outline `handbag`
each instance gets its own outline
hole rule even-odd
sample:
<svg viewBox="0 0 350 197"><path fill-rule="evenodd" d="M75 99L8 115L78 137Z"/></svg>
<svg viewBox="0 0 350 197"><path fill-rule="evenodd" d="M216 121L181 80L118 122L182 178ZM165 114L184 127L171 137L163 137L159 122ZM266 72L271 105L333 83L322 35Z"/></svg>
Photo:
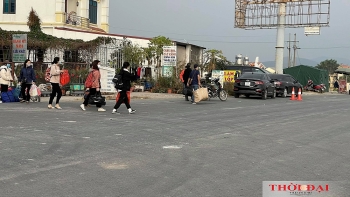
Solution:
<svg viewBox="0 0 350 197"><path fill-rule="evenodd" d="M106 105L106 101L105 97L103 97L100 93L96 93L95 95L89 97L89 99L88 103L92 105L100 104L101 105Z"/></svg>
<svg viewBox="0 0 350 197"><path fill-rule="evenodd" d="M188 96L192 96L193 94L193 88L190 86L186 86L184 89L184 95Z"/></svg>
<svg viewBox="0 0 350 197"><path fill-rule="evenodd" d="M196 90L193 92L194 96L194 102L196 102L196 103L201 101L209 99L208 98L208 89L205 87L200 87L200 88Z"/></svg>

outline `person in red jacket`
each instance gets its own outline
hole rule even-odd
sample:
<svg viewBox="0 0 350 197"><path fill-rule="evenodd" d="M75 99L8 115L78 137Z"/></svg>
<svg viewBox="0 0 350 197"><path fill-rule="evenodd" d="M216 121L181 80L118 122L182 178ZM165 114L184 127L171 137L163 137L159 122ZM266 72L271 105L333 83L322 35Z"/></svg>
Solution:
<svg viewBox="0 0 350 197"><path fill-rule="evenodd" d="M101 85L100 83L101 75L99 69L100 65L100 61L96 60L92 63L93 80L92 87L86 89L89 90L89 94L85 97L83 104L80 105L80 106L83 111L87 110L85 108L88 104L90 96L100 92ZM96 107L98 107L98 111L101 112L105 112L106 110L102 108L102 105L100 104L96 104Z"/></svg>

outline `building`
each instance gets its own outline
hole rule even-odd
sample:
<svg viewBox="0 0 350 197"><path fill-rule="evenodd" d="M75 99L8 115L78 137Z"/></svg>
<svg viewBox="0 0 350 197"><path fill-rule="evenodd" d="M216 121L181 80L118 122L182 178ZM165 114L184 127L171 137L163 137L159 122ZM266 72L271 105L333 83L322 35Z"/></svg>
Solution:
<svg viewBox="0 0 350 197"><path fill-rule="evenodd" d="M27 24L27 19L32 7L41 20L41 28L44 33L50 35L60 38L73 39L80 39L85 41L89 41L101 37L111 37L116 39L121 42L114 45L103 46L99 46L98 54L94 58L99 59L103 65L108 65L111 61L111 54L120 49L120 44L125 39L129 40L132 44L136 44L142 47L148 47L151 39L146 37L115 34L109 32L109 0L28 0L24 1L8 0L3 0L0 4L0 26L3 30L12 31L29 31ZM174 41L172 45L177 46L177 61L186 63L188 62L202 64L203 54L204 47ZM64 60L69 55L70 51L63 51L58 55ZM115 66L120 68L121 57L119 63ZM143 65L149 65L146 60Z"/></svg>

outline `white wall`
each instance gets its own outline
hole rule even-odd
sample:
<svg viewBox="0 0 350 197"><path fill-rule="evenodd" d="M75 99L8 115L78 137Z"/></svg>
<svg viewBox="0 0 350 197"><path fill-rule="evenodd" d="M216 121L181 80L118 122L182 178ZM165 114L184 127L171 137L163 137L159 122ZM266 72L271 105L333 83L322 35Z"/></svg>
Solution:
<svg viewBox="0 0 350 197"><path fill-rule="evenodd" d="M0 23L2 28L3 24L10 23L15 24L13 23L18 23L16 26L19 24L24 25L26 26L27 20L28 17L32 7L36 11L43 23L52 22L56 21L55 20L55 7L56 7L55 3L51 0L23 0L21 1L17 1L16 6L16 14L3 14L3 1L1 1L0 6ZM12 28L15 30L19 27L15 28L16 27Z"/></svg>

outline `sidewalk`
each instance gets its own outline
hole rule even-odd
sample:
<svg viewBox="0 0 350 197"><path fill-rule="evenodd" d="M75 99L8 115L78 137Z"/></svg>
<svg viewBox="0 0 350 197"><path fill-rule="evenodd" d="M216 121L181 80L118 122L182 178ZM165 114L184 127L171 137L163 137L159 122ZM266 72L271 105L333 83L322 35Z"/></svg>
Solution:
<svg viewBox="0 0 350 197"><path fill-rule="evenodd" d="M183 95L181 94L177 94L159 93L141 92L132 92L131 95L131 99L160 99L179 98L183 98ZM61 101L83 101L83 97L81 96L62 96ZM116 94L112 95L102 95L106 97L106 100L115 100L116 98ZM41 102L48 102L49 98L50 97L41 97Z"/></svg>

